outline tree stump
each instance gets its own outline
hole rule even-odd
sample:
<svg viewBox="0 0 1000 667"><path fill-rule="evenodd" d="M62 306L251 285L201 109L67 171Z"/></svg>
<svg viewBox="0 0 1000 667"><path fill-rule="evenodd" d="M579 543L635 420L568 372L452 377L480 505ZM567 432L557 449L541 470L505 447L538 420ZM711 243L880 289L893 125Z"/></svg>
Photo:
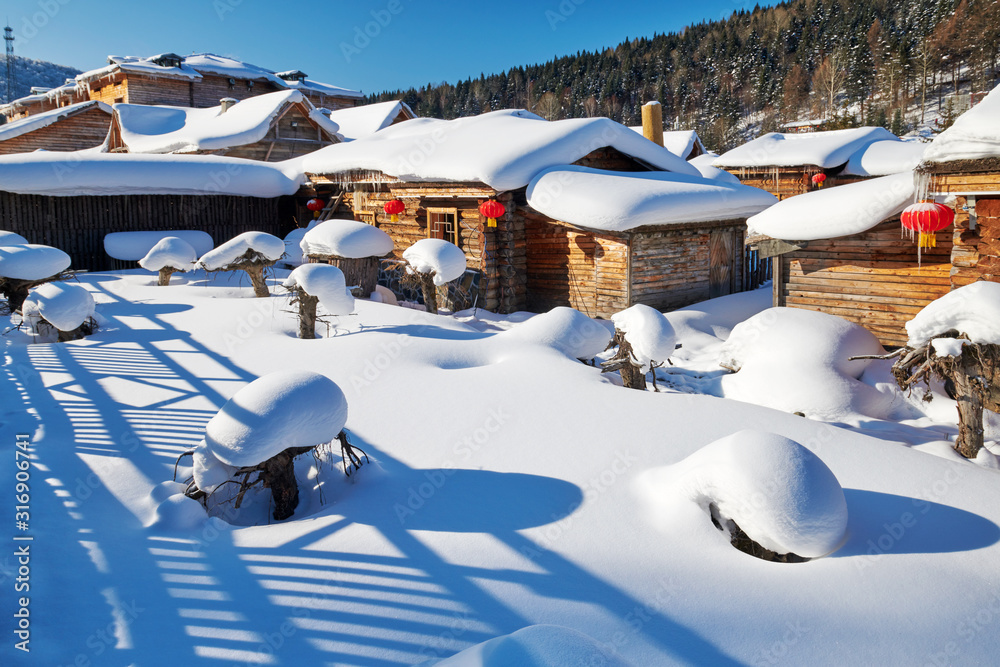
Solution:
<svg viewBox="0 0 1000 667"><path fill-rule="evenodd" d="M645 391L647 387L646 375L636 361L631 345L626 339L623 332L616 329L614 336L609 344L607 350L617 346L617 352L614 357L602 363L602 373L619 371L624 387Z"/></svg>
<svg viewBox="0 0 1000 667"><path fill-rule="evenodd" d="M438 312L437 295L437 288L433 281L434 272L422 273L418 274L420 283L427 312L436 314Z"/></svg>
<svg viewBox="0 0 1000 667"><path fill-rule="evenodd" d="M270 295L264 276L264 265L257 263L248 263L242 268L250 277L256 298L264 298Z"/></svg>
<svg viewBox="0 0 1000 667"><path fill-rule="evenodd" d="M164 267L159 270L158 277L158 286L168 286L170 278L173 273L177 271L177 269L170 267Z"/></svg>
<svg viewBox="0 0 1000 667"><path fill-rule="evenodd" d="M317 314L318 297L308 294L300 288L296 290L299 309L299 332L298 337L301 339L314 339L316 336L315 329Z"/></svg>
<svg viewBox="0 0 1000 667"><path fill-rule="evenodd" d="M953 375L957 396L957 405L959 416L959 432L955 447L956 451L966 458L975 459L983 445L984 438L983 415L982 367L978 359L978 355L966 346L957 364Z"/></svg>
<svg viewBox="0 0 1000 667"><path fill-rule="evenodd" d="M299 492L294 472L294 457L313 448L288 448L260 464L260 476L263 486L270 489L274 503L273 518L279 522L292 516L299 503Z"/></svg>

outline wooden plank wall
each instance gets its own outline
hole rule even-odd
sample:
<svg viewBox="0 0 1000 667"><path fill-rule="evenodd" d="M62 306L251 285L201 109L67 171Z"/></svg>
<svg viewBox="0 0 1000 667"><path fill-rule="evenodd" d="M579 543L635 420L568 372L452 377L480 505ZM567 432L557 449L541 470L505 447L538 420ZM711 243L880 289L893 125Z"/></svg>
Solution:
<svg viewBox="0 0 1000 667"><path fill-rule="evenodd" d="M815 167L805 166L796 168L782 167L725 168L736 177L745 185L759 188L771 193L780 200L814 190L811 180L812 176L824 171ZM867 179L862 177L829 175L822 187L826 188L849 184Z"/></svg>
<svg viewBox="0 0 1000 667"><path fill-rule="evenodd" d="M279 198L269 199L229 196L159 195L54 197L0 192L0 228L20 234L30 242L50 245L61 249L71 255L74 269L105 270L113 268L114 262L104 253L103 238L110 232L183 229L198 229L207 232L219 244L245 231L262 231L281 236L292 228L291 220L283 221L279 215Z"/></svg>
<svg viewBox="0 0 1000 667"><path fill-rule="evenodd" d="M953 239L951 282L953 289L980 280L1000 282L1000 194L977 196L976 206L977 222L975 230L970 230L968 213L961 209L967 204L967 197L959 197Z"/></svg>
<svg viewBox="0 0 1000 667"><path fill-rule="evenodd" d="M923 252L922 261L918 267L916 242L901 237L899 218L895 218L884 222L865 233L843 238L812 241L803 249L775 258L775 305L802 308L830 313L860 324L876 335L884 345L896 346L905 344L907 337L904 326L921 308L950 290L950 261L952 245L949 233L939 234L937 247Z"/></svg>
<svg viewBox="0 0 1000 667"><path fill-rule="evenodd" d="M111 122L111 115L96 106L62 119L46 127L0 142L0 154L23 153L43 149L51 151L75 151L101 145L107 136Z"/></svg>
<svg viewBox="0 0 1000 667"><path fill-rule="evenodd" d="M232 148L218 154L235 157L272 162L285 160L306 154L332 144L317 128L300 109L299 105L294 105L281 117L276 126L269 131L262 140L256 143ZM292 126L293 121L297 126Z"/></svg>

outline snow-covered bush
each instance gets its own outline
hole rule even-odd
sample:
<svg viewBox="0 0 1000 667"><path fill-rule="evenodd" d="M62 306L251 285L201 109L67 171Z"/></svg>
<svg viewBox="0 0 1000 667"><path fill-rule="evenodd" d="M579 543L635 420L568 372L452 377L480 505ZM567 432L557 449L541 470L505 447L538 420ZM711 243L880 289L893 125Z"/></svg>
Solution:
<svg viewBox="0 0 1000 667"><path fill-rule="evenodd" d="M9 311L14 312L19 311L31 288L46 283L59 279L60 275L70 266L71 259L65 252L49 246L36 244L18 244L14 245L0 245L0 293L7 298Z"/></svg>
<svg viewBox="0 0 1000 667"><path fill-rule="evenodd" d="M175 272L185 272L191 269L197 260L197 255L193 246L179 237L168 236L156 243L138 263L144 269L158 272L158 286L165 286L169 284L170 276Z"/></svg>
<svg viewBox="0 0 1000 667"><path fill-rule="evenodd" d="M569 307L556 307L548 312L534 316L510 330L503 335L511 339L534 342L550 346L570 357L583 360L588 360L605 350L611 339L611 334L608 329L581 312Z"/></svg>
<svg viewBox="0 0 1000 667"><path fill-rule="evenodd" d="M355 302L353 296L347 288L343 272L337 267L326 264L305 264L294 269L282 285L293 294L299 305L299 338L310 339L315 338L315 329L317 302L322 304L329 313L336 316L347 315L353 311Z"/></svg>
<svg viewBox="0 0 1000 667"><path fill-rule="evenodd" d="M446 240L429 238L418 241L404 251L402 256L406 263L408 274L413 274L419 280L428 312L437 313L437 301L436 288L461 277L466 269L466 257L460 248Z"/></svg>
<svg viewBox="0 0 1000 667"><path fill-rule="evenodd" d="M54 330L59 341L75 340L93 332L94 327L95 303L90 291L80 285L53 282L41 285L34 289L25 300L22 307L24 322L38 335L46 337Z"/></svg>
<svg viewBox="0 0 1000 667"><path fill-rule="evenodd" d="M208 271L229 271L242 270L249 274L256 297L267 297L269 293L264 276L264 269L273 265L284 253L284 242L279 238L263 232L245 232L203 255L197 262L197 266Z"/></svg>
<svg viewBox="0 0 1000 667"><path fill-rule="evenodd" d="M774 433L744 430L710 443L678 463L645 472L638 481L639 488L654 521L668 520L671 515L685 512L691 502L708 515L718 528L727 533L732 544L744 551L769 560L795 561L820 557L835 551L845 539L848 519L847 505L842 487L834 474L817 455L791 439Z"/></svg>
<svg viewBox="0 0 1000 667"><path fill-rule="evenodd" d="M676 347L676 335L671 325L663 314L644 304L637 304L611 316L616 328L613 343L618 346L618 351L614 357L602 365L604 372L620 371L623 383L627 387L635 389L646 389L646 373L666 362Z"/></svg>

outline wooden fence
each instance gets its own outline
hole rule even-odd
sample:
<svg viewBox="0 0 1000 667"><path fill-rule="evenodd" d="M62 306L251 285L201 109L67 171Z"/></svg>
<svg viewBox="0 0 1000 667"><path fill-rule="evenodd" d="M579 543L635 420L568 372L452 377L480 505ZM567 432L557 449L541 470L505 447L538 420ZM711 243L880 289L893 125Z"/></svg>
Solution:
<svg viewBox="0 0 1000 667"><path fill-rule="evenodd" d="M0 229L20 234L30 242L48 245L61 249L71 256L73 269L106 270L122 267L104 252L103 237L110 232L133 231L163 231L177 229L194 229L208 232L217 245L245 231L262 231L281 236L293 228L294 207L289 198L264 198L229 196L183 195L132 195L59 197L17 194L0 191Z"/></svg>
<svg viewBox="0 0 1000 667"><path fill-rule="evenodd" d="M756 289L764 283L772 278L772 258L761 258L759 251L755 248L746 247L743 265L743 275L742 279L743 291Z"/></svg>

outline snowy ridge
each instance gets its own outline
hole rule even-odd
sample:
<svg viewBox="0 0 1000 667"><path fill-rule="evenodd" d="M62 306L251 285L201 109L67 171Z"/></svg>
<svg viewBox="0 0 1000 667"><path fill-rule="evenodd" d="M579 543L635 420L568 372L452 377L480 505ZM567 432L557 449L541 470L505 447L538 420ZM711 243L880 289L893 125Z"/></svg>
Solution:
<svg viewBox="0 0 1000 667"><path fill-rule="evenodd" d="M842 173L846 175L865 176L882 176L905 172L912 172L920 162L929 145L918 141L886 141L874 142L851 156Z"/></svg>
<svg viewBox="0 0 1000 667"><path fill-rule="evenodd" d="M346 142L370 135L385 128L390 126L397 117L404 109L411 116L415 116L407 104L401 101L379 103L335 110L330 112L328 118L339 127L339 132Z"/></svg>
<svg viewBox="0 0 1000 667"><path fill-rule="evenodd" d="M813 165L824 169L840 166L848 162L851 156L877 141L900 141L895 135L881 127L864 127L860 128L808 133L767 133L718 157L713 163L716 167L756 167Z"/></svg>

